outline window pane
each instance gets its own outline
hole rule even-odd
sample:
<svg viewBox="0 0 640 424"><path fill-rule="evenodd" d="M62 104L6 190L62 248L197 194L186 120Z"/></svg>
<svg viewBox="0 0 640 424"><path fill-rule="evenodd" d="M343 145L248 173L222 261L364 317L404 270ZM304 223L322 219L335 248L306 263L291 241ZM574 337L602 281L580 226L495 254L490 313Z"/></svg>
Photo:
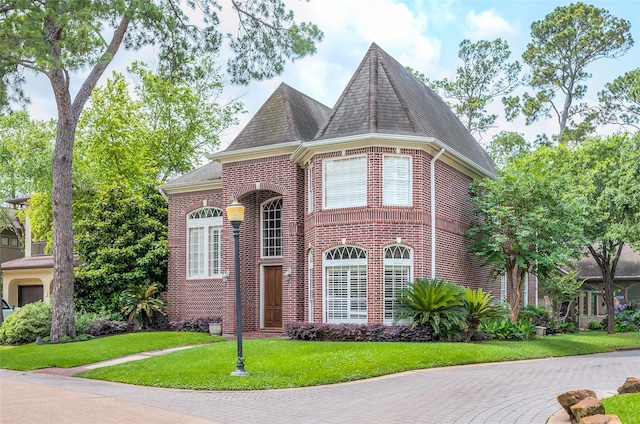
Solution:
<svg viewBox="0 0 640 424"><path fill-rule="evenodd" d="M366 206L367 201L366 156L360 156L343 159L324 160L324 185L323 189L324 197L324 208L331 208L349 207L360 206Z"/></svg>
<svg viewBox="0 0 640 424"><path fill-rule="evenodd" d="M264 205L262 213L262 257L277 257L282 256L282 199L277 199Z"/></svg>
<svg viewBox="0 0 640 424"><path fill-rule="evenodd" d="M189 256L188 260L189 274L190 277L200 276L204 276L205 259L204 250L205 252L204 237L204 228L200 227L201 228L189 228Z"/></svg>
<svg viewBox="0 0 640 424"><path fill-rule="evenodd" d="M411 157L405 156L384 156L383 171L383 203L387 205L411 206Z"/></svg>
<svg viewBox="0 0 640 424"><path fill-rule="evenodd" d="M221 274L222 252L222 239L221 234L222 230L218 227L209 227L209 276L212 276Z"/></svg>

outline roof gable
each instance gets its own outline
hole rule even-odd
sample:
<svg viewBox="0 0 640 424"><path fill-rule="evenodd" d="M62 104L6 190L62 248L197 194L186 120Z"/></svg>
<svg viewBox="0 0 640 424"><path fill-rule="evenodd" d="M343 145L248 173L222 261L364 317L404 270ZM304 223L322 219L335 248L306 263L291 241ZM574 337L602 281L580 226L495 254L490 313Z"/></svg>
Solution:
<svg viewBox="0 0 640 424"><path fill-rule="evenodd" d="M484 150L440 97L414 76L404 67L374 43L370 48L332 110L328 120L315 137L316 140L322 140L371 133L433 137L446 146L475 163L490 174L495 174L495 165Z"/></svg>
<svg viewBox="0 0 640 424"><path fill-rule="evenodd" d="M283 83L273 93L225 151L233 151L295 141L311 141L320 127L326 120L330 112L329 108L297 90Z"/></svg>

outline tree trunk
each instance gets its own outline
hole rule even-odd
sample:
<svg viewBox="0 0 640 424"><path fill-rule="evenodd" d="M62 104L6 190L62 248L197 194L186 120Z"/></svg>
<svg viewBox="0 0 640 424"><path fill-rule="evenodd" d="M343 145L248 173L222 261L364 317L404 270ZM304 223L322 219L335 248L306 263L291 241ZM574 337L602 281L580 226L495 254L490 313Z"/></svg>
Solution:
<svg viewBox="0 0 640 424"><path fill-rule="evenodd" d="M615 334L615 321L613 287L615 272L617 265L624 243L623 241L618 241L606 240L601 242L601 252L596 251L592 246L588 246L589 251L597 263L601 271L603 278L604 293L603 295L607 311L607 330L608 334Z"/></svg>

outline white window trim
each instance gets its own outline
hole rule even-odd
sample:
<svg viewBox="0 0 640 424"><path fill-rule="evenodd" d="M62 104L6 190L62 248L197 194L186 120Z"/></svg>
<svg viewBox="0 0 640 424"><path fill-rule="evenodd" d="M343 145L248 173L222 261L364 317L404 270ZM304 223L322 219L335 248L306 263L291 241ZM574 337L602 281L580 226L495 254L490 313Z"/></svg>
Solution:
<svg viewBox="0 0 640 424"><path fill-rule="evenodd" d="M223 221L222 212L219 208L205 207L190 212L187 216L186 228L187 232L186 237L187 241L186 270L187 279L199 279L222 278L222 258L220 257L219 273L213 274L209 266L208 260L210 252L209 250L211 245L209 240L210 228L217 228L220 232L220 241L219 245L220 253L222 257L222 229ZM193 274L191 268L191 239L189 230L195 228L203 228L204 238L203 248L205 249L203 254L205 259L204 273L200 274ZM201 218L189 218L189 216L203 209L213 209L218 211L219 216L215 217Z"/></svg>
<svg viewBox="0 0 640 424"><path fill-rule="evenodd" d="M524 283L523 294L523 306L527 306L529 303L528 299L529 291L528 286L529 284L528 271L526 275L525 273Z"/></svg>
<svg viewBox="0 0 640 424"><path fill-rule="evenodd" d="M322 180L322 203L323 209L334 209L367 206L367 192L368 188L367 185L368 177L367 154L355 155L323 159ZM328 164L340 161L354 161L363 158L364 158L364 194L363 199L352 203L349 202L333 204L329 205L327 201L328 197L327 188L328 190L327 173L327 168ZM353 181L342 181L342 185L345 187L353 186ZM355 197L350 195L349 199L358 199Z"/></svg>
<svg viewBox="0 0 640 424"><path fill-rule="evenodd" d="M398 244L385 247L383 251L383 280L386 275L386 266L403 266L409 268L408 283L413 281L413 249L405 245ZM397 248L399 247L407 249L409 253L409 259L386 258L386 249ZM394 319L388 320L386 317L386 296L383 294L383 313L385 325L394 325ZM399 323L405 324L410 322L409 318L399 321ZM386 294L386 281L383 281L383 293L384 291Z"/></svg>
<svg viewBox="0 0 640 424"><path fill-rule="evenodd" d="M314 205L313 204L314 198L313 200L314 195L313 178L313 165L310 165L307 171L307 185L308 183L307 192L307 199L308 205L307 209L308 213L312 213Z"/></svg>
<svg viewBox="0 0 640 424"><path fill-rule="evenodd" d="M308 322L313 322L313 304L314 306L313 297L313 252L311 249L308 253Z"/></svg>
<svg viewBox="0 0 640 424"><path fill-rule="evenodd" d="M341 247L358 249L364 252L366 258L330 260L326 259L326 254L336 248L336 247L326 250L323 254L323 262L322 266L323 276L323 312L324 322L329 323L368 323L368 291L369 287L368 282L368 273L367 260L368 256L367 251L359 247L353 246L339 246ZM327 274L327 269L333 267L339 267L349 267L364 266L367 271L366 281L367 291L367 306L365 312L364 318L328 319L328 297L327 293L328 289ZM347 315L350 311L350 296L347 296Z"/></svg>
<svg viewBox="0 0 640 424"><path fill-rule="evenodd" d="M383 168L382 172L383 188L383 205L388 206L402 206L411 207L413 204L413 200L412 196L413 192L413 158L411 155L389 154L384 154L383 157ZM385 178L385 159L390 157L407 158L409 162L408 167L408 185L407 202L405 203L388 201L390 200L385 197L385 187L386 183Z"/></svg>
<svg viewBox="0 0 640 424"><path fill-rule="evenodd" d="M508 301L508 291L507 278L506 274L502 274L500 278L500 302L503 303L507 303Z"/></svg>
<svg viewBox="0 0 640 424"><path fill-rule="evenodd" d="M283 246L283 234L284 230L283 223L283 216L284 204L282 196L271 198L261 204L260 209L260 252L261 258L282 258ZM264 242L264 207L269 204L281 200L280 219L280 255L270 255L268 256L264 254L265 247Z"/></svg>

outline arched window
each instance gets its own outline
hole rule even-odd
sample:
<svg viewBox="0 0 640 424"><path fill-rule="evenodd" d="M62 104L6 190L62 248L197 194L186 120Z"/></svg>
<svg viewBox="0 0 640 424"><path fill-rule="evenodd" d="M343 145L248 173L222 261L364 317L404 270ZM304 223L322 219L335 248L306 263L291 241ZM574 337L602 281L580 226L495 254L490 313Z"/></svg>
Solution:
<svg viewBox="0 0 640 424"><path fill-rule="evenodd" d="M221 275L222 259L222 210L215 208L207 207L196 210L190 213L187 217L188 244L187 249L187 274L188 278L209 278Z"/></svg>
<svg viewBox="0 0 640 424"><path fill-rule="evenodd" d="M262 218L261 222L262 232L261 242L262 246L262 257L278 257L282 256L282 198L278 198L267 202L262 205Z"/></svg>
<svg viewBox="0 0 640 424"><path fill-rule="evenodd" d="M324 278L324 301L326 317L326 322L333 323L367 323L367 252L361 248L349 246L341 246L326 251L323 258Z"/></svg>
<svg viewBox="0 0 640 424"><path fill-rule="evenodd" d="M401 292L412 279L413 264L412 255L412 250L406 246L398 245L394 245L385 248L384 253L384 322L388 325L392 325L397 317L399 305L397 299Z"/></svg>

